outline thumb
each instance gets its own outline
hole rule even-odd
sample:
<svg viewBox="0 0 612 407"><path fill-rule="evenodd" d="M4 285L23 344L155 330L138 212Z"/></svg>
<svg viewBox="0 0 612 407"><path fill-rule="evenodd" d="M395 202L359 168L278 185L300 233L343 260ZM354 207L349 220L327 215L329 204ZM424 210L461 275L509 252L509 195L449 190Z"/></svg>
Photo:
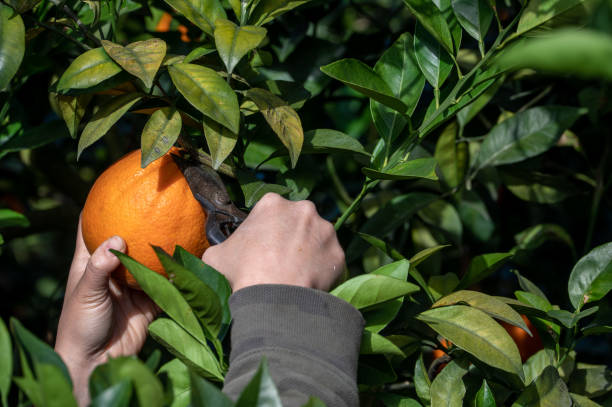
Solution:
<svg viewBox="0 0 612 407"><path fill-rule="evenodd" d="M126 247L125 241L120 236L113 236L101 244L94 252L88 262L80 284L85 295L92 295L104 293L109 289L109 280L111 272L115 270L120 264L119 259L108 249L112 249L124 252Z"/></svg>

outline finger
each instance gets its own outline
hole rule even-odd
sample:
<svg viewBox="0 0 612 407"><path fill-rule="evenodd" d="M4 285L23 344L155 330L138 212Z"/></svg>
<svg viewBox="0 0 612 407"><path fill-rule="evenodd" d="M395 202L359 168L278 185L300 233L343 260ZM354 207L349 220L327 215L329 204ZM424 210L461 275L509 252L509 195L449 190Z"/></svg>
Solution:
<svg viewBox="0 0 612 407"><path fill-rule="evenodd" d="M79 288L83 294L94 296L107 293L109 289L109 280L111 272L119 266L120 262L118 258L108 250L113 249L124 252L126 247L124 240L118 236L113 236L101 244L94 252L88 262L81 280L79 283Z"/></svg>
<svg viewBox="0 0 612 407"><path fill-rule="evenodd" d="M84 273L87 264L91 256L90 255L86 247L82 234L82 221L79 215L78 229L77 232L75 250L68 278L66 290L66 297L69 297Z"/></svg>

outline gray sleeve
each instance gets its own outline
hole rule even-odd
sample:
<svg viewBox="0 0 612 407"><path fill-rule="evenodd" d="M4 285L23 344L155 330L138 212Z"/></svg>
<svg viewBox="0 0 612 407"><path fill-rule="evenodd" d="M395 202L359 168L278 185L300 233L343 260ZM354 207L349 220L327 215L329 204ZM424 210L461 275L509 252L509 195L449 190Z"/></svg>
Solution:
<svg viewBox="0 0 612 407"><path fill-rule="evenodd" d="M346 302L322 291L302 287L283 285L258 285L241 289L231 296L229 302L233 320L231 332L231 344L230 363L223 390L231 398L236 400L242 390L251 379L259 366L262 357L266 356L270 374L279 391L284 407L301 407L312 396L318 397L329 407L351 407L359 405L358 392L356 381L358 356L364 321L359 311Z"/></svg>

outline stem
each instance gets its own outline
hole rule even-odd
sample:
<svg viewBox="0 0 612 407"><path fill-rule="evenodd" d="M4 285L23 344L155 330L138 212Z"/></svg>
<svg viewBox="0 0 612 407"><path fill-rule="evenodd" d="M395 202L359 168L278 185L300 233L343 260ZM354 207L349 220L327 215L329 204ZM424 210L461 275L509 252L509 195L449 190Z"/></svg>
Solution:
<svg viewBox="0 0 612 407"><path fill-rule="evenodd" d="M51 0L56 6L60 7L63 12L69 17L73 20L83 34L98 46L101 46L101 41L92 34L89 31L80 20L77 15L73 13L71 9L65 4L62 3L57 0Z"/></svg>
<svg viewBox="0 0 612 407"><path fill-rule="evenodd" d="M438 87L435 87L434 90L434 94L436 106L436 109L439 109L440 105L440 91Z"/></svg>
<svg viewBox="0 0 612 407"><path fill-rule="evenodd" d="M328 155L326 160L327 170L331 177L331 179L336 191L341 199L346 205L350 205L352 201L351 197L350 197L337 174L337 172L331 155Z"/></svg>
<svg viewBox="0 0 612 407"><path fill-rule="evenodd" d="M485 55L485 50L484 43L481 38L478 42L480 54L481 54L481 57L484 57Z"/></svg>
<svg viewBox="0 0 612 407"><path fill-rule="evenodd" d="M350 215L352 215L359 207L363 199L370 188L374 183L374 182L366 180L360 192L350 205L336 222L334 226L336 231L343 225Z"/></svg>
<svg viewBox="0 0 612 407"><path fill-rule="evenodd" d="M87 45L71 37L60 29L50 24L40 21L38 21L26 14L22 15L33 22L33 23L58 34L76 44L86 51L90 50L92 48Z"/></svg>

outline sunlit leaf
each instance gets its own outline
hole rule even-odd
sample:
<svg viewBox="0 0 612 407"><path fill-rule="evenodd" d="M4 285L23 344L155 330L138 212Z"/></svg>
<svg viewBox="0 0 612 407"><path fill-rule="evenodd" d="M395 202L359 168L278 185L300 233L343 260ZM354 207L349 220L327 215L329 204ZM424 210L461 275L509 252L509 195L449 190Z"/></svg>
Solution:
<svg viewBox="0 0 612 407"><path fill-rule="evenodd" d="M258 25L262 25L285 13L297 7L312 0L260 0L255 3L255 7L250 13L249 18L249 22Z"/></svg>
<svg viewBox="0 0 612 407"><path fill-rule="evenodd" d="M371 168L362 168L362 172L371 179L407 180L420 178L434 180L438 180L435 169L436 169L436 161L432 158L420 158L418 159L401 162L390 168L381 171L377 171Z"/></svg>
<svg viewBox="0 0 612 407"><path fill-rule="evenodd" d="M10 7L0 3L0 91L2 91L7 87L11 80L18 70L25 53L25 28L21 16L15 13Z"/></svg>
<svg viewBox="0 0 612 407"><path fill-rule="evenodd" d="M239 130L240 113L236 94L226 81L213 70L206 67L194 64L179 63L168 67L169 72L173 82L181 94L197 109L203 114L221 124L237 134Z"/></svg>
<svg viewBox="0 0 612 407"><path fill-rule="evenodd" d="M153 113L145 125L141 135L141 167L144 168L149 164L162 156L168 152L178 138L182 125L181 114L176 110L170 107L166 107L157 110Z"/></svg>
<svg viewBox="0 0 612 407"><path fill-rule="evenodd" d="M612 390L612 371L605 365L595 365L583 363L578 363L576 369L571 376L568 384L571 392L594 398L604 395Z"/></svg>
<svg viewBox="0 0 612 407"><path fill-rule="evenodd" d="M220 18L226 18L226 14L224 8L218 0L163 0L169 5L179 12L182 15L206 33L212 36L215 26L216 20Z"/></svg>
<svg viewBox="0 0 612 407"><path fill-rule="evenodd" d="M233 407L234 403L218 388L212 384L207 382L205 379L189 371L190 385L189 387L191 392L191 407L207 407L211 406L220 407Z"/></svg>
<svg viewBox="0 0 612 407"><path fill-rule="evenodd" d="M470 287L488 276L501 267L513 255L510 253L489 253L474 257L471 262L466 273L463 277L458 288L461 289Z"/></svg>
<svg viewBox="0 0 612 407"><path fill-rule="evenodd" d="M128 407L131 400L133 387L131 381L127 379L125 379L109 387L98 394L91 401L90 407L106 407L110 406L117 407Z"/></svg>
<svg viewBox="0 0 612 407"><path fill-rule="evenodd" d="M390 277L382 275L370 274L356 276L345 282L331 291L331 294L336 296L348 302L358 309L362 309L413 293L419 290L419 287L413 284Z"/></svg>
<svg viewBox="0 0 612 407"><path fill-rule="evenodd" d="M135 42L129 44L124 47L106 40L102 40L103 47L107 54L126 71L142 80L147 88L151 88L156 74L166 54L166 44L162 39L153 38L148 40Z"/></svg>
<svg viewBox="0 0 612 407"><path fill-rule="evenodd" d="M273 184L269 184L259 180L250 174L242 171L238 172L238 178L245 200L245 205L249 208L255 205L266 193L271 192L282 195L291 192L291 189L283 185Z"/></svg>
<svg viewBox="0 0 612 407"><path fill-rule="evenodd" d="M0 208L0 228L15 227L28 227L30 224L29 220L22 214L18 212L8 209Z"/></svg>
<svg viewBox="0 0 612 407"><path fill-rule="evenodd" d="M262 41L266 37L267 31L265 28L254 26L238 26L229 20L223 19L218 19L215 23L214 37L217 50L227 69L228 73L233 72L234 68L243 56L253 49L257 48Z"/></svg>
<svg viewBox="0 0 612 407"><path fill-rule="evenodd" d="M421 263L426 260L431 256L441 250L447 247L450 247L450 245L439 245L422 250L414 255L414 256L410 258L410 262L413 267L415 267Z"/></svg>
<svg viewBox="0 0 612 407"><path fill-rule="evenodd" d="M77 407L77 403L72 392L72 382L63 375L62 368L54 364L44 363L40 363L35 366L39 385L42 398L43 398L45 407Z"/></svg>
<svg viewBox="0 0 612 407"><path fill-rule="evenodd" d="M528 31L551 20L569 10L585 2L585 0L533 0L528 2L527 6L521 14L518 24L516 34L519 35Z"/></svg>
<svg viewBox="0 0 612 407"><path fill-rule="evenodd" d="M90 146L105 135L118 120L137 102L141 99L141 95L132 93L114 97L99 108L84 128L78 143L77 154L77 161L84 149Z"/></svg>
<svg viewBox="0 0 612 407"><path fill-rule="evenodd" d="M304 133L304 139L302 147L302 153L325 153L350 152L365 155L370 155L364 148L362 144L353 137L339 131L330 129L317 129L315 130L311 130Z"/></svg>
<svg viewBox="0 0 612 407"><path fill-rule="evenodd" d="M246 96L254 102L257 106L270 126L283 144L288 149L292 167L295 167L301 151L304 137L301 121L297 113L286 102L267 90L259 88L251 88L246 92Z"/></svg>
<svg viewBox="0 0 612 407"><path fill-rule="evenodd" d="M430 391L431 395L431 406L434 407L438 406L457 407L463 406L463 399L466 393L466 389L462 379L467 372L467 368L464 366L465 362L461 363L456 361L452 361L440 372L432 382Z"/></svg>
<svg viewBox="0 0 612 407"><path fill-rule="evenodd" d="M8 407L8 395L11 385L11 380L13 372L13 354L11 340L8 330L3 320L0 317L0 397L3 407Z"/></svg>
<svg viewBox="0 0 612 407"><path fill-rule="evenodd" d="M575 309L579 309L585 304L603 298L612 288L612 243L607 243L593 249L576 263L570 275L568 283L568 291L570 300Z"/></svg>
<svg viewBox="0 0 612 407"><path fill-rule="evenodd" d="M496 404L494 396L486 380L483 380L483 384L477 393L475 397L475 407L496 407Z"/></svg>
<svg viewBox="0 0 612 407"><path fill-rule="evenodd" d="M394 343L387 339L383 336L376 333L370 332L366 330L363 334L361 342L360 354L378 354L393 355L401 357L405 356L401 349L397 347Z"/></svg>
<svg viewBox="0 0 612 407"><path fill-rule="evenodd" d="M166 394L171 394L172 398L172 403L169 407L185 407L189 406L191 395L190 389L191 385L190 380L190 370L179 358L173 358L173 359L161 366L157 373L158 377L165 378L165 382Z"/></svg>
<svg viewBox="0 0 612 407"><path fill-rule="evenodd" d="M93 87L121 72L121 67L111 59L102 47L100 47L85 52L77 57L70 65L62 75L59 80L56 87L57 91L63 91L71 89L84 89Z"/></svg>
<svg viewBox="0 0 612 407"><path fill-rule="evenodd" d="M415 16L421 25L434 37L436 41L443 45L447 52L452 53L454 52L453 38L452 37L447 22L441 12L431 0L404 0L404 3Z"/></svg>
<svg viewBox="0 0 612 407"><path fill-rule="evenodd" d="M230 155L234 148L238 139L238 136L225 127L209 119L204 118L203 123L204 134L209 148L212 160L212 167L216 170L220 167L224 160Z"/></svg>
<svg viewBox="0 0 612 407"><path fill-rule="evenodd" d="M250 381L243 390L235 404L236 407L266 406L269 407L282 407L281 400L275 385L269 374L266 360L264 359L260 364L258 370Z"/></svg>
<svg viewBox="0 0 612 407"><path fill-rule="evenodd" d="M559 376L557 369L553 366L548 366L536 380L520 394L518 398L513 405L514 407L540 406L545 407L570 407L572 404L566 385Z"/></svg>
<svg viewBox="0 0 612 407"><path fill-rule="evenodd" d="M66 124L72 138L76 138L80 123L85 113L86 108L94 95L89 94L85 94L74 96L64 95L57 95L58 106L62 117Z"/></svg>

